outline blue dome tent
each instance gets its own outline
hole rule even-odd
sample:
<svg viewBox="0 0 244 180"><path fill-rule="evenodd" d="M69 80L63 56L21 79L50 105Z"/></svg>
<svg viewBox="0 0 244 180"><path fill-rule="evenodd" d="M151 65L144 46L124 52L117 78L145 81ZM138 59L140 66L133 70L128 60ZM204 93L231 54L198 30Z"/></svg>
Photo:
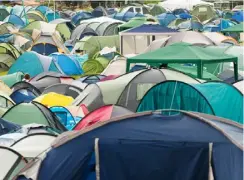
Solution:
<svg viewBox="0 0 244 180"><path fill-rule="evenodd" d="M7 22L12 24L19 28L21 28L25 26L25 24L26 20L21 19L19 16L11 14L12 15L10 15L4 19L4 22Z"/></svg>
<svg viewBox="0 0 244 180"><path fill-rule="evenodd" d="M104 16L108 16L108 12L107 11L104 7L100 6L97 7L93 10L91 14L92 14L93 17L99 17Z"/></svg>
<svg viewBox="0 0 244 180"><path fill-rule="evenodd" d="M162 14L157 16L157 18L160 24L161 25L166 27L167 26L173 21L177 18L173 13L164 13Z"/></svg>
<svg viewBox="0 0 244 180"><path fill-rule="evenodd" d="M56 72L62 72L58 66L53 60L51 57L44 56L39 54L35 52L26 52L22 54L10 68L8 72L8 74L10 74L18 72L28 73L31 77L33 77L43 72L47 72L51 71Z"/></svg>
<svg viewBox="0 0 244 180"><path fill-rule="evenodd" d="M210 82L202 84L187 84L182 82L174 81L166 81L151 88L143 98L140 103L138 107L137 112L141 112L146 111L162 109L174 109L192 111L215 115L221 117L226 118L239 123L243 124L243 96L241 92L234 87L226 83L218 82Z"/></svg>
<svg viewBox="0 0 244 180"><path fill-rule="evenodd" d="M11 132L12 131L13 131L17 130L21 128L21 126L10 122L4 120L0 118L0 136Z"/></svg>
<svg viewBox="0 0 244 180"><path fill-rule="evenodd" d="M37 7L34 9L40 11L43 15L47 14L45 13L50 10L50 8L44 5L41 5Z"/></svg>
<svg viewBox="0 0 244 180"><path fill-rule="evenodd" d="M243 127L230 121L213 116L191 112L177 112L177 114L171 115L171 111L166 112L151 112L134 114L104 122L96 126L91 127L85 131L70 132L55 142L50 150L47 154L45 159L41 161L33 167L39 169L36 179L41 179L50 180L54 179L63 180L95 180L97 176L102 180L139 180L146 179L161 180L163 178L169 180L187 179L188 180L199 180L208 179L209 174L210 164L212 165L212 172L215 180L239 180L243 178L243 137ZM23 175L18 178L18 180L26 180L30 178L27 173L23 172ZM25 170L33 170L29 165Z"/></svg>
<svg viewBox="0 0 244 180"><path fill-rule="evenodd" d="M82 20L90 19L93 18L92 14L88 12L84 12L83 11L79 12L75 15L73 16L71 20L73 24L78 25L79 25Z"/></svg>
<svg viewBox="0 0 244 180"><path fill-rule="evenodd" d="M233 19L238 22L240 23L244 21L244 11L242 10L243 11L238 11L233 14L232 19Z"/></svg>
<svg viewBox="0 0 244 180"><path fill-rule="evenodd" d="M56 64L58 64L64 74L69 75L80 75L84 73L81 67L79 60L79 56L77 55L68 55L60 53L54 53L50 55L54 60Z"/></svg>

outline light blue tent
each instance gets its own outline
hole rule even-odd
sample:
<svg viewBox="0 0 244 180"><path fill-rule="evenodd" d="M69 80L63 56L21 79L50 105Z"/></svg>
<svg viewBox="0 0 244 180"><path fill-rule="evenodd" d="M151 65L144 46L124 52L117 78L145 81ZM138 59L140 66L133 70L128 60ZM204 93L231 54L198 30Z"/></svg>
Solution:
<svg viewBox="0 0 244 180"><path fill-rule="evenodd" d="M161 25L166 27L167 26L173 21L177 18L173 13L165 13L158 15L157 18L160 24Z"/></svg>
<svg viewBox="0 0 244 180"><path fill-rule="evenodd" d="M69 75L80 75L84 73L82 69L80 64L79 59L81 59L81 57L77 55L68 55L60 53L54 53L50 55L54 60L56 64L58 64L61 69L62 70L64 74Z"/></svg>
<svg viewBox="0 0 244 180"><path fill-rule="evenodd" d="M46 6L42 5L39 6L34 9L40 11L44 16L46 12L50 10L50 8Z"/></svg>
<svg viewBox="0 0 244 180"><path fill-rule="evenodd" d="M21 28L25 26L25 24L26 20L21 19L19 16L12 14L10 15L4 19L4 22L7 22L12 24L16 27Z"/></svg>
<svg viewBox="0 0 244 180"><path fill-rule="evenodd" d="M133 18L136 17L144 17L144 15L140 13L136 13L127 11L128 12L124 12L116 13L112 15L110 15L110 17L115 19L127 22Z"/></svg>
<svg viewBox="0 0 244 180"><path fill-rule="evenodd" d="M32 77L33 77L43 72L50 72L48 71L57 72L62 72L58 65L56 64L55 63L51 57L41 55L35 52L26 52L22 54L10 68L8 72L8 74L11 74L16 72L20 72L27 73Z"/></svg>
<svg viewBox="0 0 244 180"><path fill-rule="evenodd" d="M233 86L226 83L220 82L211 82L200 84L187 84L182 82L176 81L165 81L151 88L143 98L139 106L138 107L137 112L150 111L148 110L171 109L192 111L215 115L217 116L226 118L242 124L243 124L243 94Z"/></svg>
<svg viewBox="0 0 244 180"><path fill-rule="evenodd" d="M60 16L58 12L51 11L47 11L44 15L45 15L48 21L49 22L53 21L53 20L61 18L60 17Z"/></svg>

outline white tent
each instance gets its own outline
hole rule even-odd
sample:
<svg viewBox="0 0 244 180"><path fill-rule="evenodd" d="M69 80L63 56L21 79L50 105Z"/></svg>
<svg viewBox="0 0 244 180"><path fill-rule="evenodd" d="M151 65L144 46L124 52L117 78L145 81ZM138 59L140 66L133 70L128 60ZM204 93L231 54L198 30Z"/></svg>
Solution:
<svg viewBox="0 0 244 180"><path fill-rule="evenodd" d="M237 82L232 85L235 86L238 90L242 92L243 95L244 93L244 81L243 80L238 82Z"/></svg>
<svg viewBox="0 0 244 180"><path fill-rule="evenodd" d="M180 8L190 10L192 10L194 6L202 4L207 4L213 6L213 3L206 2L201 0L168 0L166 1L158 3L163 7L172 11L175 9L179 9Z"/></svg>
<svg viewBox="0 0 244 180"><path fill-rule="evenodd" d="M41 133L39 134L32 134L25 137L19 140L10 147L22 155L27 158L32 158L36 157L42 153L46 151L50 148L52 143L56 138L56 136L54 135Z"/></svg>
<svg viewBox="0 0 244 180"><path fill-rule="evenodd" d="M0 170L0 178L1 180L8 179L13 179L13 178L16 174L20 170L27 164L27 162L20 154L13 150L6 147L1 147L0 145Z"/></svg>

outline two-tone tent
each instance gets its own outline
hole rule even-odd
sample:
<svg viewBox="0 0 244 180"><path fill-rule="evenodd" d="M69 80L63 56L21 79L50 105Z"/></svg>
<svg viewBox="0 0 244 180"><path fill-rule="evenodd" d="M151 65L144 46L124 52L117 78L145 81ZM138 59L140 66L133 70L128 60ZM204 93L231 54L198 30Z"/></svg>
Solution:
<svg viewBox="0 0 244 180"><path fill-rule="evenodd" d="M52 127L53 128L62 131L60 132L66 131L66 128L61 124L57 118L48 108L41 104L36 102L32 102L30 103L21 103L14 106L7 111L2 117L4 119L10 122L16 123L22 125L30 124L34 123L41 124Z"/></svg>
<svg viewBox="0 0 244 180"><path fill-rule="evenodd" d="M113 80L99 82L95 84L91 84L85 88L81 94L74 101L73 105L79 105L83 104L87 106L88 110L91 111L96 109L102 106L112 104L117 104L121 106L125 107L130 110L135 111L141 99L150 88L155 85L166 80L178 80L189 83L199 83L198 81L182 73L176 71L165 69L145 69L143 70L137 71L123 75Z"/></svg>
<svg viewBox="0 0 244 180"><path fill-rule="evenodd" d="M243 28L243 24L244 26L243 21L242 23L235 25L221 31L224 33L228 32L233 33L233 32L236 33L240 33L244 31Z"/></svg>
<svg viewBox="0 0 244 180"><path fill-rule="evenodd" d="M11 14L11 15L8 16L2 21L7 22L12 24L16 27L21 28L25 26L25 20L21 19L19 16Z"/></svg>
<svg viewBox="0 0 244 180"><path fill-rule="evenodd" d="M10 74L18 72L28 73L31 77L33 77L43 72L47 72L51 71L56 72L62 72L62 71L52 58L47 56L44 56L35 52L26 52L22 54L11 67L8 72L8 74Z"/></svg>
<svg viewBox="0 0 244 180"><path fill-rule="evenodd" d="M157 180L164 179L176 180L180 178L189 180L202 179L208 179L213 176L215 180L239 180L243 178L243 127L239 124L214 116L192 112L176 112L172 111L162 112L154 112L140 113L113 119L109 121L103 122L91 127L85 131L74 131L57 139L53 144L53 148L47 154L45 159L29 165L25 170L20 173L18 180L22 179L26 180L30 178L39 179L52 180L53 178L61 180L84 180L88 179L95 180L97 176L101 179L112 180L117 178L131 180L150 179Z"/></svg>
<svg viewBox="0 0 244 180"><path fill-rule="evenodd" d="M36 21L42 21L46 22L48 21L44 14L43 14L38 10L31 10L27 12L26 15L27 18L29 23Z"/></svg>
<svg viewBox="0 0 244 180"><path fill-rule="evenodd" d="M138 107L137 112L165 109L172 109L181 110L192 111L215 115L221 117L243 124L243 94L239 91L233 86L226 83L218 82L211 82L200 84L187 84L182 82L174 81L166 81L159 84L150 89L146 95L142 99Z"/></svg>
<svg viewBox="0 0 244 180"><path fill-rule="evenodd" d="M106 105L95 110L86 115L73 129L74 130L81 130L86 128L97 123L107 121L113 118L121 116L129 115L133 114L133 112L121 106L113 105Z"/></svg>
<svg viewBox="0 0 244 180"><path fill-rule="evenodd" d="M21 128L21 126L17 124L6 121L2 119L0 119L0 136L3 136L1 135L6 134L19 129Z"/></svg>
<svg viewBox="0 0 244 180"><path fill-rule="evenodd" d="M170 12L166 12L164 13L163 13L157 16L157 18L160 24L161 25L165 27L166 27L173 21L178 17L174 15L174 14Z"/></svg>
<svg viewBox="0 0 244 180"><path fill-rule="evenodd" d="M146 53L130 58L127 59L127 73L130 69L130 64L135 63L144 63L159 66L163 64L173 64L175 63L180 64L184 64L188 63L195 64L197 67L197 75L196 77L200 79L204 78L203 75L203 67L208 67L209 65L211 70L211 64L217 63L232 62L234 67L235 78L237 81L238 77L238 58L234 56L223 53L225 52L215 50L211 50L203 47L191 45L187 43L176 43L171 45L170 45L151 52Z"/></svg>

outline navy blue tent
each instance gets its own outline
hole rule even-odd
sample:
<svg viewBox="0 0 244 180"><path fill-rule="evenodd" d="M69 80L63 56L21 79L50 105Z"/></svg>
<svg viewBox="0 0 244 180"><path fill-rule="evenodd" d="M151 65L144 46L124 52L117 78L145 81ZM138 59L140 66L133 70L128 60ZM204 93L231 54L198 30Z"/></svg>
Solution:
<svg viewBox="0 0 244 180"><path fill-rule="evenodd" d="M107 11L104 7L100 6L97 7L93 10L91 14L92 14L93 17L99 17L104 16L108 16L108 12Z"/></svg>
<svg viewBox="0 0 244 180"><path fill-rule="evenodd" d="M171 33L178 32L178 30L173 29L166 27L160 26L162 25L154 24L144 24L140 26L135 28L130 29L124 33L162 33L167 32Z"/></svg>
<svg viewBox="0 0 244 180"><path fill-rule="evenodd" d="M56 140L52 150L49 151L40 166L37 179L54 180L52 179L65 180L95 180L97 176L101 180L159 180L165 179L168 180L204 180L208 179L210 164L212 165L214 180L238 180L243 179L243 127L233 122L213 116L209 115L186 112L172 112L174 115L169 115L171 112L153 112L141 113L115 119L91 126L89 130L83 131L71 132Z"/></svg>
<svg viewBox="0 0 244 180"><path fill-rule="evenodd" d="M10 122L4 120L0 118L0 136L4 134L6 134L12 131L13 131L17 130L21 128L21 126Z"/></svg>

